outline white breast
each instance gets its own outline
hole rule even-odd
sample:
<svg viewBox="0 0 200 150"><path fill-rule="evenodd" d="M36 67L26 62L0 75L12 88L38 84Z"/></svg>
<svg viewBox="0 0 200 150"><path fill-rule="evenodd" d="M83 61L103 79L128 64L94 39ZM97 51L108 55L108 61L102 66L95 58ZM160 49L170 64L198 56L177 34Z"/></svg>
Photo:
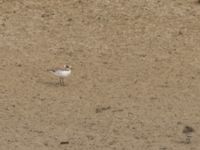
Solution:
<svg viewBox="0 0 200 150"><path fill-rule="evenodd" d="M71 74L71 70L63 71L65 70L56 70L54 73L53 71L54 75L55 75L59 77L66 77L70 75Z"/></svg>

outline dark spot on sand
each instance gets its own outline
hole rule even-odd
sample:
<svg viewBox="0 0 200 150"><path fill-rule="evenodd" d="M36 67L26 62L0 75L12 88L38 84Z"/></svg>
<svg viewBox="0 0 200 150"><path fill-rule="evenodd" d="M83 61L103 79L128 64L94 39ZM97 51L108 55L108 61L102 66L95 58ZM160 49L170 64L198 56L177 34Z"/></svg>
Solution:
<svg viewBox="0 0 200 150"><path fill-rule="evenodd" d="M187 134L194 132L194 129L193 128L189 126L185 126L182 132L182 133Z"/></svg>
<svg viewBox="0 0 200 150"><path fill-rule="evenodd" d="M72 21L72 18L69 18L68 20L69 22Z"/></svg>
<svg viewBox="0 0 200 150"><path fill-rule="evenodd" d="M21 67L23 65L21 64L17 64L18 67Z"/></svg>
<svg viewBox="0 0 200 150"><path fill-rule="evenodd" d="M100 113L107 110L111 109L111 106L106 106L108 107L100 107L96 108L96 113Z"/></svg>
<svg viewBox="0 0 200 150"><path fill-rule="evenodd" d="M61 145L68 144L69 144L69 141L64 141L60 142Z"/></svg>
<svg viewBox="0 0 200 150"><path fill-rule="evenodd" d="M121 112L125 110L122 109L117 109L115 110L111 111L113 112Z"/></svg>
<svg viewBox="0 0 200 150"><path fill-rule="evenodd" d="M179 30L178 35L183 35L183 33L184 32L180 31Z"/></svg>

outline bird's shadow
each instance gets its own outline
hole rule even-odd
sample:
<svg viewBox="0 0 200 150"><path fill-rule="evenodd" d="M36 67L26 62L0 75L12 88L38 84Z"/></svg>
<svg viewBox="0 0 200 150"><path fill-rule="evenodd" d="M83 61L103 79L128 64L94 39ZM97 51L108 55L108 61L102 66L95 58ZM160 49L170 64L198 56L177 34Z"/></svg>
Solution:
<svg viewBox="0 0 200 150"><path fill-rule="evenodd" d="M44 81L40 81L40 83L41 83L48 86L55 87L65 87L67 85L60 85L60 83L58 82L52 82Z"/></svg>

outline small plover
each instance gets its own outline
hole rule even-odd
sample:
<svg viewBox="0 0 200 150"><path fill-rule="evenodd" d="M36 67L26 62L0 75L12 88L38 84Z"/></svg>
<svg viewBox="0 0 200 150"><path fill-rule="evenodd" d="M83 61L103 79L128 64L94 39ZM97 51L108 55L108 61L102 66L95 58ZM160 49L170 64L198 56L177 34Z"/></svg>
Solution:
<svg viewBox="0 0 200 150"><path fill-rule="evenodd" d="M64 78L70 75L71 73L71 71L72 67L65 64L64 67L60 68L48 69L48 71L54 74L54 75L59 77L59 82L61 86L64 86Z"/></svg>

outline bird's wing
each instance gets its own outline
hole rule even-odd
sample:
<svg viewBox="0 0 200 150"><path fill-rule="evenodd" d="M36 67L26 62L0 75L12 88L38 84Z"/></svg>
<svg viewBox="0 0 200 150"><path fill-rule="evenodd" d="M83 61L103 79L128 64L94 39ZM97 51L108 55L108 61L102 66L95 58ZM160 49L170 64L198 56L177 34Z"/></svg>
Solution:
<svg viewBox="0 0 200 150"><path fill-rule="evenodd" d="M47 71L53 72L60 71L66 71L66 68L55 68L53 69L48 69Z"/></svg>

